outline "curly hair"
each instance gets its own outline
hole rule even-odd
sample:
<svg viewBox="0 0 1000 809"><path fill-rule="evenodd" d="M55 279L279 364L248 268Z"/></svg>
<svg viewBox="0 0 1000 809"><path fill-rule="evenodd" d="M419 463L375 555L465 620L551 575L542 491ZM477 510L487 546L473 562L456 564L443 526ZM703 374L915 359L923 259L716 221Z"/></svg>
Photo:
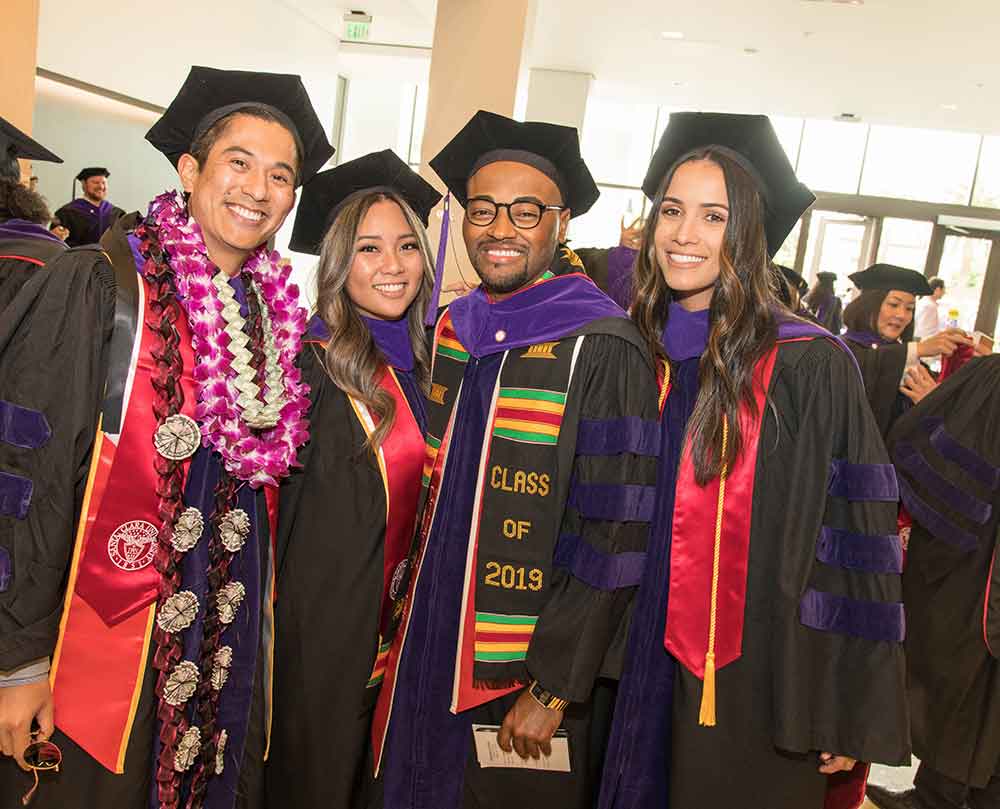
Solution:
<svg viewBox="0 0 1000 809"><path fill-rule="evenodd" d="M32 191L17 181L4 177L0 177L0 221L17 218L37 224L47 226L52 217L46 201L36 192Z"/></svg>

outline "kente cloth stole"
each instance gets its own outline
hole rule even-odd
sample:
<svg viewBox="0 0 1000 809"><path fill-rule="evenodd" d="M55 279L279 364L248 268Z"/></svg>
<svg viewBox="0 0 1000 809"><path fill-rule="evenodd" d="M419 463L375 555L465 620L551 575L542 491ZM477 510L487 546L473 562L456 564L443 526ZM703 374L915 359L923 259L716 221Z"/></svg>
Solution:
<svg viewBox="0 0 1000 809"><path fill-rule="evenodd" d="M152 356L158 341L151 328L139 328L128 371L129 396L121 434L113 435L98 429L79 522L59 634L50 673L59 728L110 771L121 773L144 675L160 577L153 564L160 524L152 437L157 423L153 410L154 394L150 378L156 364ZM195 364L187 319L182 312L176 323L184 370L183 378L177 381L185 393L182 414L193 417L197 396L192 373ZM143 324L152 321L146 282L138 284Z"/></svg>
<svg viewBox="0 0 1000 809"><path fill-rule="evenodd" d="M377 459L386 497L386 526L384 542L383 587L379 616L379 642L377 656L366 687L377 687L383 680L391 639L391 629L399 619L395 613L402 609L408 555L415 527L425 448L424 439L405 395L391 367L385 366L378 385L392 397L396 405L394 423L378 450ZM377 420L364 403L350 396L349 400L367 436L371 436L377 426Z"/></svg>
<svg viewBox="0 0 1000 809"><path fill-rule="evenodd" d="M572 375L583 338L579 337L506 351L493 393L481 455L469 538L461 624L457 646L451 710L457 714L511 692L531 681L524 661L538 616L548 597L553 554L563 514L562 504L554 502L560 487L557 477L557 446ZM406 626L426 544L435 515L465 369L470 356L456 336L447 311L437 324L432 355L432 387L427 408L427 437L419 512L422 516L410 556L408 593L396 624L402 636L389 652L382 694L375 712L372 735L377 773L392 702L396 668L406 637Z"/></svg>

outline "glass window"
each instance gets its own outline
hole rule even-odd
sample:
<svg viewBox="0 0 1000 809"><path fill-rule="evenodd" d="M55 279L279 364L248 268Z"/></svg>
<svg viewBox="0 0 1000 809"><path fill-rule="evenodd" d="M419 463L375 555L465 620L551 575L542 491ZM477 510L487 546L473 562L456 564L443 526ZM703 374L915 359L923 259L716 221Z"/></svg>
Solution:
<svg viewBox="0 0 1000 809"><path fill-rule="evenodd" d="M983 140L972 204L978 206L1000 208L1000 136L986 136Z"/></svg>
<svg viewBox="0 0 1000 809"><path fill-rule="evenodd" d="M859 216L828 211L814 210L812 215L805 258L803 274L811 284L816 277L817 272L823 271L836 273L839 279L835 285L838 294L842 294L850 286L849 275L860 270L867 263L869 254L872 220Z"/></svg>
<svg viewBox="0 0 1000 809"><path fill-rule="evenodd" d="M799 118L793 118L771 115L769 117L776 134L793 168L796 166L799 148L801 143L803 131L803 120Z"/></svg>
<svg viewBox="0 0 1000 809"><path fill-rule="evenodd" d="M582 153L587 164L598 183L609 183L637 186L641 184L647 170L652 151L657 109L653 104L632 103L595 97L590 97L587 102L583 131Z"/></svg>
<svg viewBox="0 0 1000 809"><path fill-rule="evenodd" d="M883 222L882 232L877 257L877 261L912 269L922 273L924 269L933 229L933 222L903 219L885 218Z"/></svg>
<svg viewBox="0 0 1000 809"><path fill-rule="evenodd" d="M835 121L807 120L804 128L797 173L799 179L811 189L830 192L856 194L864 155L867 126L856 123L844 123Z"/></svg>
<svg viewBox="0 0 1000 809"><path fill-rule="evenodd" d="M794 267L801 233L802 223L801 218L795 226L773 258L774 263L789 267Z"/></svg>
<svg viewBox="0 0 1000 809"><path fill-rule="evenodd" d="M416 94L414 103L412 136L411 134L408 162L412 164L420 164L421 158L422 138L425 130L428 96L428 85L421 84L416 87Z"/></svg>
<svg viewBox="0 0 1000 809"><path fill-rule="evenodd" d="M952 319L954 313L960 327L970 331L974 329L987 266L993 240L953 235L947 235L945 241L942 256L937 275L945 281L946 289L944 297L939 301L939 309L942 319Z"/></svg>
<svg viewBox="0 0 1000 809"><path fill-rule="evenodd" d="M976 165L980 136L968 133L883 126L871 126L861 186L861 194L952 204L965 205L969 202Z"/></svg>
<svg viewBox="0 0 1000 809"><path fill-rule="evenodd" d="M619 244L622 217L629 224L644 211L645 198L641 190L600 187L601 196L591 209L585 214L572 220L567 233L573 247L613 247Z"/></svg>

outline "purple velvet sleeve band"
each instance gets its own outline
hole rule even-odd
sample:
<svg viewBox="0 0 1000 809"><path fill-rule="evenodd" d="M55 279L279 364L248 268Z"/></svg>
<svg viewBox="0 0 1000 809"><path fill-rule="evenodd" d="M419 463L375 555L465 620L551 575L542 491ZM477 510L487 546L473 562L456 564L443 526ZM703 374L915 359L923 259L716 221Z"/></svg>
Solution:
<svg viewBox="0 0 1000 809"><path fill-rule="evenodd" d="M652 519L656 487L630 484L582 484L575 481L571 485L569 502L585 519L624 522L648 522Z"/></svg>
<svg viewBox="0 0 1000 809"><path fill-rule="evenodd" d="M641 582L646 561L646 552L625 552L613 554L605 553L596 549L580 537L573 535L561 535L557 543L553 560L554 566L566 569L576 578L593 588L605 591L637 586Z"/></svg>
<svg viewBox="0 0 1000 809"><path fill-rule="evenodd" d="M13 573L11 556L7 548L0 546L0 592L5 592L8 590L13 577Z"/></svg>
<svg viewBox="0 0 1000 809"><path fill-rule="evenodd" d="M620 419L606 420L580 420L578 428L576 454L584 456L610 456L625 453L631 453L644 456L658 457L660 448L660 423L653 421L649 421L636 417L625 417Z"/></svg>
<svg viewBox="0 0 1000 809"><path fill-rule="evenodd" d="M8 401L0 400L0 442L24 448L38 448L44 446L51 437L51 429L43 413L39 411L25 408Z"/></svg>
<svg viewBox="0 0 1000 809"><path fill-rule="evenodd" d="M919 452L910 444L904 441L897 444L894 454L897 467L907 472L928 491L933 492L936 497L964 516L981 525L987 524L992 512L991 504L983 501L968 492L962 490L935 470Z"/></svg>
<svg viewBox="0 0 1000 809"><path fill-rule="evenodd" d="M836 565L846 569L883 574L902 574L903 562L902 546L899 537L894 535L863 535L823 526L817 542L817 558L825 564Z"/></svg>
<svg viewBox="0 0 1000 809"><path fill-rule="evenodd" d="M899 500L899 489L894 468L891 464L854 464L841 460L831 460L828 493L832 496L845 498L852 501L878 501L893 502Z"/></svg>
<svg viewBox="0 0 1000 809"><path fill-rule="evenodd" d="M902 500L913 519L924 527L936 538L953 545L964 553L970 553L976 550L980 544L977 536L959 527L931 506L916 493L905 478L900 478Z"/></svg>
<svg viewBox="0 0 1000 809"><path fill-rule="evenodd" d="M22 521L27 516L33 490L33 482L28 478L0 471L0 515L7 516L12 516Z"/></svg>
<svg viewBox="0 0 1000 809"><path fill-rule="evenodd" d="M959 443L945 431L942 419L928 419L923 422L925 426L931 433L931 443L942 456L963 468L968 474L981 482L992 490L1000 489L1000 468L992 465L972 450Z"/></svg>
<svg viewBox="0 0 1000 809"><path fill-rule="evenodd" d="M800 620L802 624L812 629L863 638L873 641L890 642L902 642L905 636L905 617L903 603L889 602L863 601L819 591L809 588L800 601Z"/></svg>

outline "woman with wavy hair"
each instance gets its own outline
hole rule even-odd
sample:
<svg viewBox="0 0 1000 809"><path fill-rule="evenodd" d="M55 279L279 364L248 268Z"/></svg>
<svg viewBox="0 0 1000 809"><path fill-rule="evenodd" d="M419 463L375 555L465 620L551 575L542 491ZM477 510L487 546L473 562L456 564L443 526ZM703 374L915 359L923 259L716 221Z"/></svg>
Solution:
<svg viewBox="0 0 1000 809"><path fill-rule="evenodd" d="M300 360L303 378L311 387L310 440L300 454L302 466L281 490L281 510L288 516L278 536L274 721L267 777L268 805L290 809L325 806L346 809L367 806L371 779L366 771L371 717L383 675L393 611L400 605L424 462L424 397L429 389L430 361L422 324L433 287L433 265L423 225L441 196L389 150L365 156L318 175L304 190L291 241L292 250L319 254L317 304Z"/></svg>
<svg viewBox="0 0 1000 809"><path fill-rule="evenodd" d="M804 299L804 304L819 324L835 335L840 334L843 326L843 304L835 292L836 274L832 272L817 272L816 281Z"/></svg>
<svg viewBox="0 0 1000 809"><path fill-rule="evenodd" d="M761 809L811 809L860 805L866 767L855 762L907 763L909 752L904 696L899 544L895 532L896 483L850 352L826 331L793 315L776 301L769 261L814 196L797 181L766 116L674 113L650 167L643 189L653 202L635 269L632 316L663 369L660 468L645 574L637 594L599 804L618 809L746 806Z"/></svg>

